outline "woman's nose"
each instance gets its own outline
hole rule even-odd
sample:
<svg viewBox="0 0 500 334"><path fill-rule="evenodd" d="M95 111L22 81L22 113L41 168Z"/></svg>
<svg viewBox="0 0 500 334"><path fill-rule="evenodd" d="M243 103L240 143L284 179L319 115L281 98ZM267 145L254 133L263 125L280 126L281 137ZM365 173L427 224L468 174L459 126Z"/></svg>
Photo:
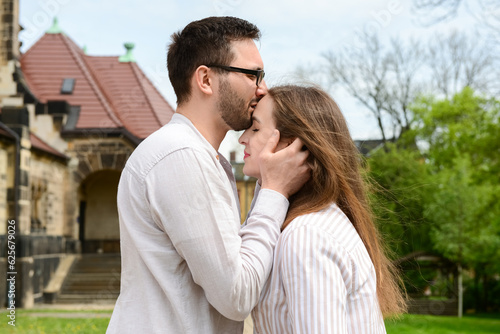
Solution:
<svg viewBox="0 0 500 334"><path fill-rule="evenodd" d="M238 141L241 145L246 145L247 143L246 139L246 135L248 130L247 131L246 129L240 137Z"/></svg>

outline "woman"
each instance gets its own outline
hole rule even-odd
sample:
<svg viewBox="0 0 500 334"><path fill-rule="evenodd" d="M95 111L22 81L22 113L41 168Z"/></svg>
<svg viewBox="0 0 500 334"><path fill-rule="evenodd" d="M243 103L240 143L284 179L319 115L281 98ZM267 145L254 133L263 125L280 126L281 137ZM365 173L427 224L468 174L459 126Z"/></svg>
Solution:
<svg viewBox="0 0 500 334"><path fill-rule="evenodd" d="M370 211L364 183L360 173L360 161L359 154L350 136L344 117L335 102L323 90L313 87L289 86L271 88L268 94L260 101L253 115L253 125L240 136L240 143L245 146L245 174L260 179L259 153L276 128L281 133L278 150L288 145L296 138L300 138L310 153L311 178L301 190L290 198L290 205L287 217L282 227L283 231L276 245L272 272L264 288L259 302L252 313L256 333L386 333L382 315L398 314L405 311L405 304L389 262L385 256Z"/></svg>

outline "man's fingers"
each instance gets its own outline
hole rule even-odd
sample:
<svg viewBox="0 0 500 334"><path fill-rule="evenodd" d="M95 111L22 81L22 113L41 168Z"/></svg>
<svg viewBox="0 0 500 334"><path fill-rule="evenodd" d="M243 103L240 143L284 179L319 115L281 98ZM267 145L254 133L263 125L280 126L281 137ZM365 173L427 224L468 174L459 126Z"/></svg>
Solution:
<svg viewBox="0 0 500 334"><path fill-rule="evenodd" d="M269 152L274 153L278 143L279 142L280 134L278 130L274 130L272 135L267 142L263 150L265 152Z"/></svg>
<svg viewBox="0 0 500 334"><path fill-rule="evenodd" d="M300 139L296 139L287 147L275 153L279 140L279 131L275 131L260 154L260 164L262 180L262 187L277 191L284 195L287 198L298 191L310 177L310 167L306 160L309 155L309 151L304 149L303 143Z"/></svg>
<svg viewBox="0 0 500 334"><path fill-rule="evenodd" d="M295 152L301 151L303 146L304 146L300 138L297 137L288 147L292 150L297 151Z"/></svg>
<svg viewBox="0 0 500 334"><path fill-rule="evenodd" d="M288 150L291 154L296 156L299 157L305 161L309 155L309 152L306 148L304 151L304 146L302 141L298 138L297 138L284 150Z"/></svg>

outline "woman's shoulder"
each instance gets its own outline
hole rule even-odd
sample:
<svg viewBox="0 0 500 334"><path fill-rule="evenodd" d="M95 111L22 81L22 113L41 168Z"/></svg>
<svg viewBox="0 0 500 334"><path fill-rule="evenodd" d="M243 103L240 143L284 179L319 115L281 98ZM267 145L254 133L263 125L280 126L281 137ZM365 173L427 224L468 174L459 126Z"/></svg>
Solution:
<svg viewBox="0 0 500 334"><path fill-rule="evenodd" d="M356 230L348 218L340 208L335 203L331 203L328 207L317 212L307 214L299 216L292 220L282 233L280 237L283 241L295 235L304 234L303 238L325 238L329 240L331 245L343 248L348 252L350 252L361 244L363 244Z"/></svg>
<svg viewBox="0 0 500 334"><path fill-rule="evenodd" d="M325 261L341 271L345 282L349 282L348 291L354 291L365 282L375 277L374 268L365 246L354 227L348 218L337 205L333 204L321 211L300 216L291 221L279 238L275 251L275 265L280 268L287 268L297 266L306 266L311 263L309 259L314 258L314 262L319 261Z"/></svg>

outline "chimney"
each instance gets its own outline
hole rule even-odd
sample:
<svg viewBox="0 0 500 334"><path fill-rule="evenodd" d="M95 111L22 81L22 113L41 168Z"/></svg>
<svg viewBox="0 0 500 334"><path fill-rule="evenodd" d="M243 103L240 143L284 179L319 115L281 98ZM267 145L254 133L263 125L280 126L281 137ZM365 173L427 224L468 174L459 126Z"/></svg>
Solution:
<svg viewBox="0 0 500 334"><path fill-rule="evenodd" d="M135 44L133 43L125 43L124 46L126 49L127 50L125 55L119 57L119 62L136 62L134 57L132 53L133 48L134 50Z"/></svg>

